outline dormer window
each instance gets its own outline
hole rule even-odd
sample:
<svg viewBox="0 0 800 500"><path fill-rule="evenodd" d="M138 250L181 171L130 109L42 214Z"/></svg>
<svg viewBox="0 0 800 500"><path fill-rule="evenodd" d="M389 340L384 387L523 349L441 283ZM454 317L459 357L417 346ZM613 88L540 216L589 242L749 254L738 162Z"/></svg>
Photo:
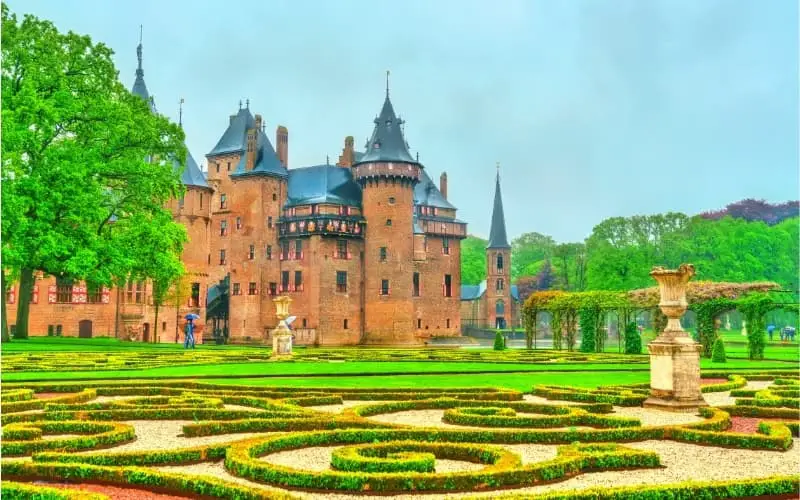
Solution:
<svg viewBox="0 0 800 500"><path fill-rule="evenodd" d="M373 145L373 148L376 149L380 149L380 143L376 141Z"/></svg>

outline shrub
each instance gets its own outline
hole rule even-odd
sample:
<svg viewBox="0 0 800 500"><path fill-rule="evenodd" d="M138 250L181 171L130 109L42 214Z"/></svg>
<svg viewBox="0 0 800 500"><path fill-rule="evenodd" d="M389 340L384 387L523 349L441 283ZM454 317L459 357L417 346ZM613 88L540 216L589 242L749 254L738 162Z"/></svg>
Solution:
<svg viewBox="0 0 800 500"><path fill-rule="evenodd" d="M726 363L726 355L725 351L724 344L721 337L718 337L715 341L713 345L712 352L712 361L716 363Z"/></svg>
<svg viewBox="0 0 800 500"><path fill-rule="evenodd" d="M502 351L506 349L505 340L505 339L500 330L498 329L496 332L494 343L494 347L493 347L495 351Z"/></svg>
<svg viewBox="0 0 800 500"><path fill-rule="evenodd" d="M637 324L634 322L629 322L625 327L624 341L625 343L625 354L641 354L642 348L641 338L638 331Z"/></svg>

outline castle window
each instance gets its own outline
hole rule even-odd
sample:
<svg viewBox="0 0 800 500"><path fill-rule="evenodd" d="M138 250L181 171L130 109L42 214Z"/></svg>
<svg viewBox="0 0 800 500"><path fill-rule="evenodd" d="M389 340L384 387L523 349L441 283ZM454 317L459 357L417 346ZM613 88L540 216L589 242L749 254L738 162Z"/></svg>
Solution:
<svg viewBox="0 0 800 500"><path fill-rule="evenodd" d="M248 295L255 295L257 294L257 290L256 283L254 282L249 282L248 293Z"/></svg>
<svg viewBox="0 0 800 500"><path fill-rule="evenodd" d="M295 243L295 253L294 258L298 260L302 260L303 256L302 244L302 240L296 240Z"/></svg>
<svg viewBox="0 0 800 500"><path fill-rule="evenodd" d="M270 282L269 285L269 294L273 296L277 295L277 283L275 282Z"/></svg>
<svg viewBox="0 0 800 500"><path fill-rule="evenodd" d="M418 318L417 321L417 329L422 329L422 322L421 318Z"/></svg>
<svg viewBox="0 0 800 500"><path fill-rule="evenodd" d="M446 297L452 297L452 280L451 275L448 274L444 275L443 291L443 295Z"/></svg>
<svg viewBox="0 0 800 500"><path fill-rule="evenodd" d="M504 313L504 301L499 299L496 303L496 309L495 313L497 316L505 314Z"/></svg>
<svg viewBox="0 0 800 500"><path fill-rule="evenodd" d="M442 253L446 255L450 255L450 251L449 240L448 238L443 238L442 243Z"/></svg>
<svg viewBox="0 0 800 500"><path fill-rule="evenodd" d="M390 289L389 280L385 279L381 281L381 286L380 295L389 295L390 293Z"/></svg>
<svg viewBox="0 0 800 500"><path fill-rule="evenodd" d="M347 293L347 271L336 271L336 291L340 293Z"/></svg>
<svg viewBox="0 0 800 500"><path fill-rule="evenodd" d="M277 201L277 197L276 193L273 193L272 195L272 199L273 201Z"/></svg>
<svg viewBox="0 0 800 500"><path fill-rule="evenodd" d="M303 289L302 276L302 271L297 270L299 271L295 271L294 276L295 283L294 290L297 291L302 291Z"/></svg>
<svg viewBox="0 0 800 500"><path fill-rule="evenodd" d="M502 291L504 288L504 281L501 277L501 279L497 279L496 286L496 290L498 291Z"/></svg>
<svg viewBox="0 0 800 500"><path fill-rule="evenodd" d="M227 171L230 172L231 168L231 162L227 162Z"/></svg>
<svg viewBox="0 0 800 500"><path fill-rule="evenodd" d="M181 209L184 207L185 198L186 197L182 196L179 199L179 204L178 204Z"/></svg>
<svg viewBox="0 0 800 500"><path fill-rule="evenodd" d="M290 284L289 283L289 271L282 271L281 276L281 292L284 292L289 291Z"/></svg>
<svg viewBox="0 0 800 500"><path fill-rule="evenodd" d="M302 320L302 327L305 328L307 327L307 320L308 319L304 318Z"/></svg>
<svg viewBox="0 0 800 500"><path fill-rule="evenodd" d="M343 329L347 330L348 328L348 319L344 319L343 322Z"/></svg>
<svg viewBox="0 0 800 500"><path fill-rule="evenodd" d="M501 254L497 254L496 260L497 268L498 272L502 272L504 267L503 255Z"/></svg>
<svg viewBox="0 0 800 500"><path fill-rule="evenodd" d="M227 221L228 220L224 219L220 221L220 236L226 236L227 234Z"/></svg>
<svg viewBox="0 0 800 500"><path fill-rule="evenodd" d="M227 198L226 194L222 193L221 195L220 193L220 209L226 209L227 203Z"/></svg>
<svg viewBox="0 0 800 500"><path fill-rule="evenodd" d="M267 260L271 260L272 258L272 245L267 245L266 250L266 256Z"/></svg>
<svg viewBox="0 0 800 500"><path fill-rule="evenodd" d="M200 193L199 198L199 205L202 210L203 207L203 193Z"/></svg>
<svg viewBox="0 0 800 500"><path fill-rule="evenodd" d="M319 214L319 209L318 205L311 205L311 214L314 215Z"/></svg>
<svg viewBox="0 0 800 500"><path fill-rule="evenodd" d="M280 242L281 247L281 251L280 260L287 260L289 257L289 243L286 239Z"/></svg>
<svg viewBox="0 0 800 500"><path fill-rule="evenodd" d="M218 162L216 165L216 173L219 173L220 171L220 165Z"/></svg>
<svg viewBox="0 0 800 500"><path fill-rule="evenodd" d="M338 214L340 215L344 215L346 216L351 214L351 210L349 206L339 206L338 209Z"/></svg>
<svg viewBox="0 0 800 500"><path fill-rule="evenodd" d="M393 197L389 197L388 202L390 205L394 205L396 201L397 200Z"/></svg>
<svg viewBox="0 0 800 500"><path fill-rule="evenodd" d="M386 226L392 226L392 219L386 219Z"/></svg>
<svg viewBox="0 0 800 500"><path fill-rule="evenodd" d="M225 265L226 261L226 252L224 249L219 251L219 261L220 265Z"/></svg>
<svg viewBox="0 0 800 500"><path fill-rule="evenodd" d="M255 246L256 245L252 244L250 245L249 246L249 250L248 254L249 260L254 260L255 256Z"/></svg>
<svg viewBox="0 0 800 500"><path fill-rule="evenodd" d="M420 275L418 272L414 272L412 281L413 285L412 292L412 296L417 297L421 296L420 295Z"/></svg>
<svg viewBox="0 0 800 500"><path fill-rule="evenodd" d="M200 307L200 283L192 283L191 288L190 307Z"/></svg>
<svg viewBox="0 0 800 500"><path fill-rule="evenodd" d="M271 229L273 228L273 217L271 216L270 215L267 219L267 227Z"/></svg>
<svg viewBox="0 0 800 500"><path fill-rule="evenodd" d="M387 259L387 247L380 247L380 261L386 261Z"/></svg>
<svg viewBox="0 0 800 500"><path fill-rule="evenodd" d="M450 319L446 319L446 328L450 329Z"/></svg>
<svg viewBox="0 0 800 500"><path fill-rule="evenodd" d="M341 259L348 259L350 258L348 250L348 244L347 240L337 240L337 247L336 258Z"/></svg>
<svg viewBox="0 0 800 500"><path fill-rule="evenodd" d="M233 295L236 296L240 295L241 293L240 287L240 283L233 283Z"/></svg>
<svg viewBox="0 0 800 500"><path fill-rule="evenodd" d="M237 216L235 220L236 224L236 229L239 230L241 229L242 225L241 217Z"/></svg>
<svg viewBox="0 0 800 500"><path fill-rule="evenodd" d="M86 284L87 292L87 303L102 303L102 287L98 285L88 283Z"/></svg>

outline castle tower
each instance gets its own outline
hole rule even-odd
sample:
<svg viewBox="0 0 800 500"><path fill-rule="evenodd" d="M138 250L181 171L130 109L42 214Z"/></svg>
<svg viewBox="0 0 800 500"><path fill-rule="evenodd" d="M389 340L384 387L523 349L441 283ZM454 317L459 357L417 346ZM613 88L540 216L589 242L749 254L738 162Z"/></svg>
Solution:
<svg viewBox="0 0 800 500"><path fill-rule="evenodd" d="M140 34L139 43L137 47L137 55L138 65L136 71L136 78L132 89L132 93L142 98L149 106L152 112L156 112L154 100L150 95L144 80L144 74L142 64L142 56L143 52L142 39L142 28L140 25Z"/></svg>
<svg viewBox="0 0 800 500"><path fill-rule="evenodd" d="M498 164L495 192L489 240L486 250L487 254L487 275L486 292L488 301L487 306L487 326L491 328L506 328L511 325L512 309L511 285L510 280L511 256L511 247L508 243L502 202Z"/></svg>
<svg viewBox="0 0 800 500"><path fill-rule="evenodd" d="M401 128L403 121L396 116L389 96L387 76L387 88L385 100L364 155L352 166L354 176L362 188L363 214L367 223L364 247L363 267L366 271L364 283L364 344L409 344L415 342L414 309L412 298L413 263L414 256L413 235L414 186L419 182L422 167L410 154Z"/></svg>

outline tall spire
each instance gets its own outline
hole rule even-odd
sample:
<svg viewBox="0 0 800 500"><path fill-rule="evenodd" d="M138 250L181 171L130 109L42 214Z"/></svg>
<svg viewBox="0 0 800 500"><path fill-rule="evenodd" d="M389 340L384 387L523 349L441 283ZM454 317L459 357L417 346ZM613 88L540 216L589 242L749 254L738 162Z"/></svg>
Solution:
<svg viewBox="0 0 800 500"><path fill-rule="evenodd" d="M358 163L375 162L393 162L416 163L408 150L408 146L405 140L403 128L404 121L396 115L389 97L389 70L387 76L386 96L380 114L374 120L375 125L373 133L366 146L367 150Z"/></svg>
<svg viewBox="0 0 800 500"><path fill-rule="evenodd" d="M510 248L507 239L506 227L505 223L501 192L499 170L499 161L497 165L496 184L489 240L487 248Z"/></svg>
<svg viewBox="0 0 800 500"><path fill-rule="evenodd" d="M150 96L144 80L144 74L142 64L142 25L140 25L139 43L137 47L137 57L138 63L136 71L136 78L132 89L132 93L138 96L147 102L152 112L155 112L154 100Z"/></svg>
<svg viewBox="0 0 800 500"><path fill-rule="evenodd" d="M179 102L179 125L182 129L182 110L184 102L184 98L181 98Z"/></svg>
<svg viewBox="0 0 800 500"><path fill-rule="evenodd" d="M386 97L388 100L389 96L389 80L390 72L388 69L386 72Z"/></svg>

